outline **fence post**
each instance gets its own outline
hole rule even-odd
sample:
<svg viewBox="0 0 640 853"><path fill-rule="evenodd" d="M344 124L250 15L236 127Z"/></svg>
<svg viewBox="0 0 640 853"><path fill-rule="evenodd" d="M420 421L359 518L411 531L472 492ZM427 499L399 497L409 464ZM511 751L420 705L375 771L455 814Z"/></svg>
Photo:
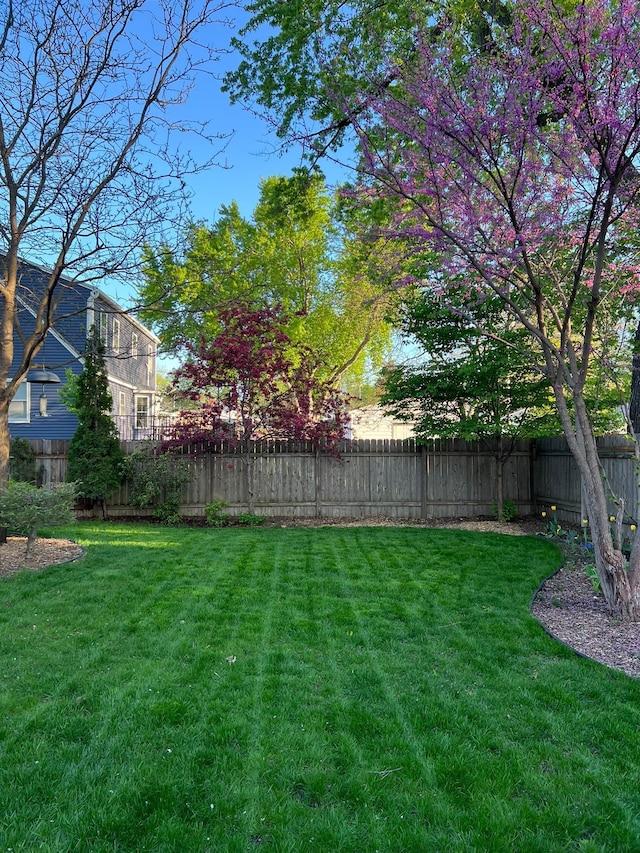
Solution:
<svg viewBox="0 0 640 853"><path fill-rule="evenodd" d="M322 513L321 479L321 456L319 447L316 447L315 452L315 511L316 517L321 517Z"/></svg>
<svg viewBox="0 0 640 853"><path fill-rule="evenodd" d="M421 474L420 489L421 511L421 518L427 518L427 450L426 445L422 444L420 448L420 464Z"/></svg>

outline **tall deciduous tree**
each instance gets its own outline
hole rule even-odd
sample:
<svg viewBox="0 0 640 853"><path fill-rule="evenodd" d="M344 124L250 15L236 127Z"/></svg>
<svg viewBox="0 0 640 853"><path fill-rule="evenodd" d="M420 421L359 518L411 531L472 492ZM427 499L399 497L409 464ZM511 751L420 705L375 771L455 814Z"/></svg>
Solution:
<svg viewBox="0 0 640 853"><path fill-rule="evenodd" d="M242 216L236 203L222 207L214 225L192 224L187 229L185 251L180 259L166 247L146 250L145 282L140 295L146 307L142 315L157 331L166 347L178 352L199 342L201 335L214 337L221 328L220 317L232 302L253 303L256 308L282 307L289 316L287 333L293 341L309 345L315 354L317 377L337 384L345 375L362 373L368 359L381 358L389 343L390 327L384 320L390 297L383 284L371 275L370 257L377 251L376 243L356 250L351 235L352 224L342 205L336 203L326 188L321 174L298 169L290 177L272 177L262 181L260 198L250 221Z"/></svg>
<svg viewBox="0 0 640 853"><path fill-rule="evenodd" d="M195 72L209 62L215 52L199 43L197 36L202 26L225 23L220 18L232 4L223 0L96 0L90 3L78 0L7 0L0 11L0 486L6 481L9 450L8 412L10 403L49 330L60 317L61 277L86 279L129 273L137 252L159 227L171 223L184 196L180 178L195 167L190 158L181 156L170 140L178 105L184 101ZM19 281L19 256L52 270L41 292L28 292ZM27 304L34 318L23 326L21 308ZM14 341L21 338L20 356L14 360ZM201 125L191 128L204 134Z"/></svg>
<svg viewBox="0 0 640 853"><path fill-rule="evenodd" d="M640 619L640 539L636 538L628 565L621 551L623 504L618 498L618 522L612 535L594 432L584 392L592 363L597 357L600 323L635 295L638 287L636 259L625 242L625 234L638 226L638 186L630 177L629 166L640 153L640 25L638 3L594 0L569 13L545 1L515 7L508 48L461 57L454 39L434 41L416 22L416 49L410 62L390 66L395 85L367 98L365 106L350 110L350 93L343 99L337 86L336 100L350 116L363 152L362 200L382 192L396 203L395 226L390 232L417 256L427 250L439 257L442 274L422 284L437 291L446 305L448 282L466 277L477 292L495 295L530 337L538 352L538 365L552 389L565 436L581 474L600 582L610 608L625 619Z"/></svg>
<svg viewBox="0 0 640 853"><path fill-rule="evenodd" d="M549 403L550 390L546 378L538 371L528 332L504 310L502 300L480 294L465 284L448 290L445 304L426 293L406 302L402 315L402 332L420 348L408 364L387 369L384 374L384 391L380 402L397 417L416 421L415 431L420 439L451 437L482 441L495 459L496 490L495 497L499 521L503 519L504 489L504 470L518 439L557 434L562 429L555 407ZM585 392L596 427L604 431L620 428L624 421L619 411L620 390L601 373L591 378Z"/></svg>

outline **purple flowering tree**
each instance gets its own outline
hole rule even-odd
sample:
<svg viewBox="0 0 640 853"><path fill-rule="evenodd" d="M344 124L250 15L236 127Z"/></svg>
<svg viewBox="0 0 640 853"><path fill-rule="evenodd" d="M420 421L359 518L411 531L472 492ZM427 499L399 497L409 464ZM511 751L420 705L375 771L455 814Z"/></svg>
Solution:
<svg viewBox="0 0 640 853"><path fill-rule="evenodd" d="M361 145L361 179L357 190L364 205L384 194L394 218L387 234L402 247L402 269L427 292L432 291L446 306L448 284L467 280L472 300L497 294L513 319L528 332L535 345L537 368L550 384L563 429L581 475L600 582L610 609L625 620L640 620L640 540L637 536L628 563L620 547L626 508L616 495L617 517L613 530L585 389L590 365L616 347L616 330L610 317L628 314L638 293L640 268L633 240L629 239L640 223L640 184L634 165L640 151L640 4L594 0L570 13L548 0L534 4L516 3L509 38L489 51L461 50L459 37L432 39L432 31L416 22L414 55L381 71L394 84L356 103L336 86L333 96L349 118ZM607 366L614 372L618 366L613 358Z"/></svg>

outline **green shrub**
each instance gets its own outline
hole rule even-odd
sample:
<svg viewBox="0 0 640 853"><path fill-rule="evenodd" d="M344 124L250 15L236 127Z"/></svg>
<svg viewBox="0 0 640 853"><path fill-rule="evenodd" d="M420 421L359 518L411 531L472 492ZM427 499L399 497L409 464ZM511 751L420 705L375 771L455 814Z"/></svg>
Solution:
<svg viewBox="0 0 640 853"><path fill-rule="evenodd" d="M180 501L178 497L173 496L168 498L159 506L154 509L152 513L153 519L165 525L173 525L181 523L180 506Z"/></svg>
<svg viewBox="0 0 640 853"><path fill-rule="evenodd" d="M505 522L509 522L518 516L518 512L517 504L511 500L503 500L503 517ZM498 516L498 508L496 502L492 506L492 514L497 520Z"/></svg>
<svg viewBox="0 0 640 853"><path fill-rule="evenodd" d="M24 482L37 485L42 472L42 465L38 470L36 454L31 450L28 439L20 437L16 437L11 440L10 447L10 480Z"/></svg>
<svg viewBox="0 0 640 853"><path fill-rule="evenodd" d="M220 499L217 499L206 505L205 510L207 524L214 527L220 527L228 525L230 521L229 517L222 511L229 506L228 502Z"/></svg>
<svg viewBox="0 0 640 853"><path fill-rule="evenodd" d="M263 524L265 520L265 517L249 512L243 512L237 516L237 522L239 525L252 526L258 526Z"/></svg>
<svg viewBox="0 0 640 853"><path fill-rule="evenodd" d="M130 485L130 504L142 508L153 508L153 517L164 524L174 524L180 521L179 509L182 487L191 477L188 459L171 453L160 453L151 445L137 451L125 458L124 467L125 475Z"/></svg>
<svg viewBox="0 0 640 853"><path fill-rule="evenodd" d="M71 523L75 520L73 509L76 493L76 483L66 483L48 487L39 487L23 482L11 481L6 489L0 489L0 524L12 532L27 535L27 556L30 552L37 537L37 529L43 525L52 526Z"/></svg>

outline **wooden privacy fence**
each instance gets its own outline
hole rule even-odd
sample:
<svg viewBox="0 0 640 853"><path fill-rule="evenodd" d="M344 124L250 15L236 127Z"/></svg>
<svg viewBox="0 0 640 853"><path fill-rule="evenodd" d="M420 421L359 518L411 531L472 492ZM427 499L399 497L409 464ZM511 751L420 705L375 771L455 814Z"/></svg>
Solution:
<svg viewBox="0 0 640 853"><path fill-rule="evenodd" d="M307 442L252 442L241 446L218 443L192 445L186 452L192 475L183 489L181 511L184 516L203 516L208 503L218 499L227 502L230 515L247 511L251 492L254 512L270 517L327 517L336 518L386 516L401 518L439 518L490 515L495 499L495 462L492 452L484 444L453 440L438 440L419 446L413 440L369 441L343 441L338 456L320 452ZM517 503L521 514L532 513L531 464L530 442L519 442L505 469L504 486L505 497ZM30 444L47 471L45 483L64 480L66 470L62 442L34 442ZM141 515L140 508L130 506L128 485L124 484L108 503L112 515ZM141 447L140 443L124 442L123 449L128 454Z"/></svg>
<svg viewBox="0 0 640 853"><path fill-rule="evenodd" d="M405 519L491 516L495 499L496 463L490 450L482 444L455 440L436 440L421 446L412 441L344 441L339 458L316 450L310 444L298 442L254 442L244 446L221 444L195 445L189 449L190 480L183 489L181 511L184 516L204 516L206 505L215 500L227 501L229 514L239 514L248 510L250 491L254 512L269 517L324 517L335 518L387 516ZM517 504L519 515L529 515L556 504L558 519L579 524L583 514L580 477L563 437L518 442L504 472L504 496ZM615 435L598 440L604 476L614 494L623 495L630 522L636 521L640 496L632 442L627 437ZM65 480L68 441L31 441L46 483ZM129 490L126 483L108 503L112 515L145 515L139 508L129 506ZM123 442L125 454L141 447L139 443Z"/></svg>
<svg viewBox="0 0 640 853"><path fill-rule="evenodd" d="M36 472L38 483L44 485L65 482L67 471L67 456L70 442L66 440L29 440L30 449L36 454ZM11 472L11 457L10 459L10 474Z"/></svg>
<svg viewBox="0 0 640 853"><path fill-rule="evenodd" d="M564 437L536 439L533 448L533 477L536 503L539 509L548 509L552 505L556 506L558 519L578 525L585 516L580 475ZM626 524L638 523L640 500L640 485L633 441L625 435L611 435L598 438L599 457L601 462L602 474L608 493L624 500ZM617 505L610 499L609 510L611 515L617 515Z"/></svg>

